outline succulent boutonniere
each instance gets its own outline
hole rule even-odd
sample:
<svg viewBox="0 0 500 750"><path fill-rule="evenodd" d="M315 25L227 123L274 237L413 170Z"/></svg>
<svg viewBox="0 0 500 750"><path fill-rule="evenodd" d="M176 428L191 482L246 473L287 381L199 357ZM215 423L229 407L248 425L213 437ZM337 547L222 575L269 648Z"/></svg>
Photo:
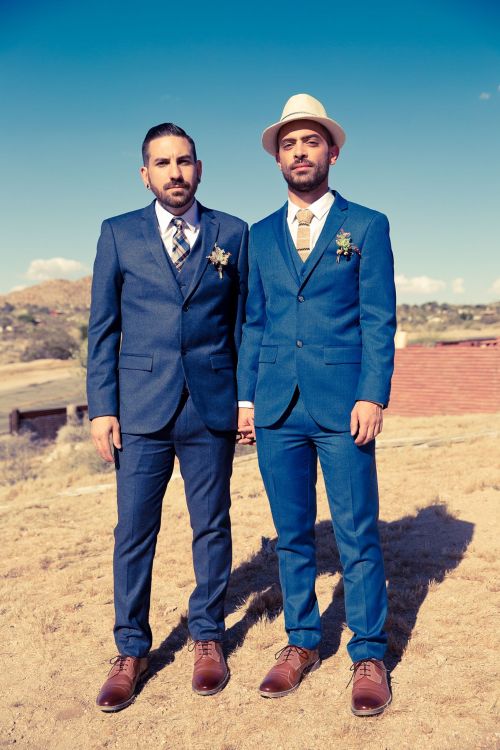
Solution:
<svg viewBox="0 0 500 750"><path fill-rule="evenodd" d="M228 265L229 259L232 253L224 251L221 247L218 247L216 243L211 253L207 258L212 264L218 272L220 279L224 278L223 277L223 268Z"/></svg>
<svg viewBox="0 0 500 750"><path fill-rule="evenodd" d="M358 247L354 245L351 241L351 233L340 230L336 237L337 251L337 263L339 263L341 256L345 256L349 261L353 253L357 253L361 258L361 253Z"/></svg>

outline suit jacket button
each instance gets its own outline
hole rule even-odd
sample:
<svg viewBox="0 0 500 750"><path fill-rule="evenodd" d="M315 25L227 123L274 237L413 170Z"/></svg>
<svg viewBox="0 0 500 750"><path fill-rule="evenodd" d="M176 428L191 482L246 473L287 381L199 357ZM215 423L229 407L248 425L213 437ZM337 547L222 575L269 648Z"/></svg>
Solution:
<svg viewBox="0 0 500 750"><path fill-rule="evenodd" d="M298 348L302 348L303 344L304 343L300 340L298 340L296 341L296 345Z"/></svg>
<svg viewBox="0 0 500 750"><path fill-rule="evenodd" d="M298 301L301 303L305 301L305 300L304 296L300 295L298 297Z"/></svg>
<svg viewBox="0 0 500 750"><path fill-rule="evenodd" d="M187 354L187 350L183 348L182 350L181 348L181 355L184 356Z"/></svg>

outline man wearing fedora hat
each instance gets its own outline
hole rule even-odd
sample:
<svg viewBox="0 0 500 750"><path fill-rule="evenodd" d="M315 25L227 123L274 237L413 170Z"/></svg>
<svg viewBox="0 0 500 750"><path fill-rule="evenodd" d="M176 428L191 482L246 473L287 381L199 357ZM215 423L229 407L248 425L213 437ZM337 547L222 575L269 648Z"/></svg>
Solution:
<svg viewBox="0 0 500 750"><path fill-rule="evenodd" d="M343 570L347 624L354 633L347 647L354 664L352 711L361 716L380 714L392 700L383 661L387 640L384 628L387 606L384 568L378 532L378 496L374 440L382 428L382 411L388 404L393 367L396 320L393 262L387 216L349 201L328 187L329 168L335 164L346 138L342 127L327 115L322 103L307 94L290 97L279 121L263 131L262 144L274 156L288 186L288 203L251 228L249 250L249 288L246 316L238 367L239 429L245 443L256 439L260 466L278 536L277 549L288 643L277 655L277 661L260 686L261 696L278 698L297 688L304 675L320 666L321 623L315 591L315 539L317 458L321 464Z"/></svg>

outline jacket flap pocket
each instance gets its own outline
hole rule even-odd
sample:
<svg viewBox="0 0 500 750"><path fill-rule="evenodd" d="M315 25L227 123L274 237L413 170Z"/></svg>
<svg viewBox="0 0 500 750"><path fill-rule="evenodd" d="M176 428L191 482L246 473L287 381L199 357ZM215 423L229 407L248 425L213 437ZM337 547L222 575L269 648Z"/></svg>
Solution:
<svg viewBox="0 0 500 750"><path fill-rule="evenodd" d="M152 371L153 357L148 355L140 355L120 353L119 362L119 368L124 369L131 369L148 371Z"/></svg>
<svg viewBox="0 0 500 750"><path fill-rule="evenodd" d="M229 353L222 353L214 354L210 355L210 357L212 368L216 370L219 369L234 368L234 362L232 354L228 352Z"/></svg>
<svg viewBox="0 0 500 750"><path fill-rule="evenodd" d="M270 363L274 363L276 362L278 347L276 346L271 346L263 345L260 349L259 358L259 362Z"/></svg>
<svg viewBox="0 0 500 750"><path fill-rule="evenodd" d="M324 347L324 364L361 363L362 347L360 346L355 346L343 347L340 346L336 347Z"/></svg>

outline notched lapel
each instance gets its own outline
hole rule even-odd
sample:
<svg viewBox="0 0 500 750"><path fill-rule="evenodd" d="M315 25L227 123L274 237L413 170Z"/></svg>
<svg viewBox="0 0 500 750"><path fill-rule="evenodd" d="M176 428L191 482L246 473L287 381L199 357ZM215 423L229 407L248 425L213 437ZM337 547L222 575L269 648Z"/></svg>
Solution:
<svg viewBox="0 0 500 750"><path fill-rule="evenodd" d="M201 215L200 220L201 246L197 262L197 266L186 294L185 303L194 294L206 270L209 263L207 258L213 250L216 243L219 230L219 223L213 212L205 208L199 204Z"/></svg>
<svg viewBox="0 0 500 750"><path fill-rule="evenodd" d="M285 206L273 215L272 221L278 247L283 257L284 262L290 273L295 283L299 285L299 278L290 256L290 255L286 233L286 225L288 204L285 204Z"/></svg>
<svg viewBox="0 0 500 750"><path fill-rule="evenodd" d="M179 286L174 276L173 270L166 253L160 234L155 209L154 211L154 202L145 208L142 217L142 230L146 245L164 274L171 287L175 289L182 301L182 295Z"/></svg>
<svg viewBox="0 0 500 750"><path fill-rule="evenodd" d="M327 249L334 240L339 231L346 220L348 215L348 203L337 191L335 194L335 200L327 218L324 226L313 250L304 264L304 271L300 286L301 290L305 285Z"/></svg>

